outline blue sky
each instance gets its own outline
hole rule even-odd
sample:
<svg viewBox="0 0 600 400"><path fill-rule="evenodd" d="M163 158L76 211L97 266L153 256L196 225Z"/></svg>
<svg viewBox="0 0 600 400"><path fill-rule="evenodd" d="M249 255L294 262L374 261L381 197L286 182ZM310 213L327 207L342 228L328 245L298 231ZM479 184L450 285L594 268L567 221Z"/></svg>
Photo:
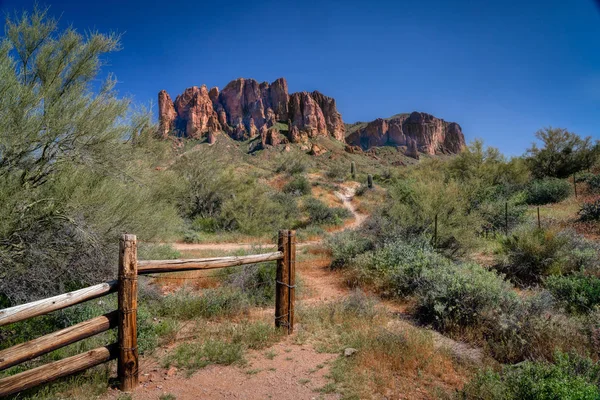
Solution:
<svg viewBox="0 0 600 400"><path fill-rule="evenodd" d="M521 155L533 140L535 131L544 126L564 127L581 135L600 139L600 9L593 0L471 1L426 0L414 1L355 1L351 0L261 1L121 1L39 0L38 4L51 6L50 13L60 18L62 25L72 24L80 30L93 29L123 33L123 50L110 56L105 70L116 74L120 94L131 96L140 103L156 102L158 90L166 89L173 97L189 86L205 84L222 87L236 77L248 77L270 82L281 76L287 78L290 91L317 90L335 98L345 122L363 121L417 110L460 123L468 140L479 138L510 155ZM0 10L10 12L32 7L33 0L0 0Z"/></svg>

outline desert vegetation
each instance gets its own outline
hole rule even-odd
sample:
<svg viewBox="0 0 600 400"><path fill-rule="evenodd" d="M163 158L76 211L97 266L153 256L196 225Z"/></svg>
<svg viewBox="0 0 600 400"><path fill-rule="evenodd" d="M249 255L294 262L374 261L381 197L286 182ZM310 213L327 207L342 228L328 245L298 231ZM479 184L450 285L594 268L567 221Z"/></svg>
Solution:
<svg viewBox="0 0 600 400"><path fill-rule="evenodd" d="M259 358L293 361L271 349L278 343L332 356L327 365L319 363L311 373L327 383L314 388L315 396L334 393L348 399L411 396L426 398L512 399L597 399L600 395L600 264L599 259L600 169L598 144L564 129L546 128L536 133L537 142L523 156L509 158L477 139L456 155L408 157L393 147L374 147L367 152L347 150L342 142L326 137L311 138L310 144L324 151L317 156L306 144L290 143L257 149L258 138L238 141L224 135L214 141L160 136L150 113L115 92L115 80L102 69L110 53L120 50L120 36L62 30L46 10L8 18L0 49L0 217L0 308L9 307L115 278L119 234L129 231L139 235L139 259L167 259L216 255L206 250L177 251L170 243L273 243L278 229L295 229L307 246L298 254L299 329L290 340L273 326L270 312L275 298L275 267L271 262L245 266L214 273L141 278L138 322L140 355L166 370L177 369L190 376L209 365L233 366L252 376L261 372L251 365ZM116 297L110 297L0 328L0 350L115 309ZM105 395L115 366L108 365L17 395L18 399L89 398ZM0 372L0 378L113 341L117 332L109 331ZM482 357L465 361L440 344L447 339L481 351ZM321 280L337 278L334 295L313 295ZM229 251L231 256L252 253L260 249L245 247ZM358 214L367 219L358 226L346 229ZM287 123L276 122L278 128L291 130Z"/></svg>

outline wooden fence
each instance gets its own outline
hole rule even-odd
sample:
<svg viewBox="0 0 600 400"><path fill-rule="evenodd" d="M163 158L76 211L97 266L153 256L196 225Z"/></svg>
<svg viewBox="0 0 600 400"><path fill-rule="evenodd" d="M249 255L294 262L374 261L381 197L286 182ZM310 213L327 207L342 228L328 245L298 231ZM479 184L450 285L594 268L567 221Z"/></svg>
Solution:
<svg viewBox="0 0 600 400"><path fill-rule="evenodd" d="M104 283L64 294L5 309L0 310L0 326L19 322L113 293L118 291L118 309L108 313L18 345L0 351L0 371L48 353L52 351L117 327L118 331L118 342L0 379L0 397L7 396L90 368L117 358L117 371L121 391L130 391L138 385L139 368L137 342L137 297L138 293L137 276L145 274L223 268L277 260L275 320L275 325L291 334L294 323L296 231L281 230L279 234L277 252L256 255L195 259L137 261L137 241L135 235L125 234L120 238L118 280Z"/></svg>

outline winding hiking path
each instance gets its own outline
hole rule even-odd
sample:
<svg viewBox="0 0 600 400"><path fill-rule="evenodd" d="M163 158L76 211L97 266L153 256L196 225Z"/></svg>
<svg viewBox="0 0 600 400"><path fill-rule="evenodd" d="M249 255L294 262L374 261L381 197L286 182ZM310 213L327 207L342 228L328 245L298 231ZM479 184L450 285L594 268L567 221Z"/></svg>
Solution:
<svg viewBox="0 0 600 400"><path fill-rule="evenodd" d="M211 250L232 251L241 249L246 250L258 248L272 248L276 246L271 243L182 243L176 242L170 244L174 249L180 251L196 251ZM341 187L342 192L337 191L333 193L341 200L342 204L353 216L353 221L349 224L341 226L329 232L332 233L348 229L354 229L361 225L366 219L368 215L358 213L352 201L355 195L355 188L351 186L342 184ZM297 243L297 247L300 248L315 245L322 243L323 239Z"/></svg>

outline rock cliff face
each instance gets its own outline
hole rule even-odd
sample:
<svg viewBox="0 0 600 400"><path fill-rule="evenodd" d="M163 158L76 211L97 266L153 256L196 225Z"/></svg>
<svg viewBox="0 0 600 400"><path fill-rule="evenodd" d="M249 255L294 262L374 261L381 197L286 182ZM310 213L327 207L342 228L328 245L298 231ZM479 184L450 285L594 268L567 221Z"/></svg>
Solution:
<svg viewBox="0 0 600 400"><path fill-rule="evenodd" d="M287 139L292 142L297 142L318 136L331 136L343 142L345 134L345 126L340 114L336 109L335 100L316 91L312 93L304 92L289 94L286 79L280 78L270 84L266 82L260 83L252 79L241 78L231 82L220 91L215 87L208 90L206 86L188 88L173 101L164 90L159 93L159 134L166 138L169 134L193 138L199 138L210 133L215 134L222 131L237 140L244 140L261 135L265 145L282 141L279 137L282 133L265 135L264 126L267 130L279 122L288 125Z"/></svg>
<svg viewBox="0 0 600 400"><path fill-rule="evenodd" d="M236 140L245 140L260 137L257 148L291 142L297 143L321 136L328 136L347 143L346 149L357 152L379 146L394 146L404 148L405 154L418 159L419 153L434 154L454 154L460 152L466 143L460 125L440 119L425 113L400 114L386 119L379 118L368 123L359 123L346 126L336 106L335 100L318 92L300 92L289 94L286 79L280 78L271 83L266 82L260 83L253 79L239 78L229 83L221 91L216 86L208 90L206 86L194 86L187 89L173 101L167 92L163 90L158 93L159 123L159 135L165 138L171 135L193 138L208 137L210 142L214 142L221 131Z"/></svg>
<svg viewBox="0 0 600 400"><path fill-rule="evenodd" d="M414 112L409 115L403 114L386 119L380 118L370 122L364 126L359 125L357 129L351 130L345 141L351 146L359 146L364 150L377 146L405 146L407 150L406 155L417 158L419 152L433 155L442 153L447 154L458 154L465 145L465 139L459 124L452 122L448 122L425 113Z"/></svg>

